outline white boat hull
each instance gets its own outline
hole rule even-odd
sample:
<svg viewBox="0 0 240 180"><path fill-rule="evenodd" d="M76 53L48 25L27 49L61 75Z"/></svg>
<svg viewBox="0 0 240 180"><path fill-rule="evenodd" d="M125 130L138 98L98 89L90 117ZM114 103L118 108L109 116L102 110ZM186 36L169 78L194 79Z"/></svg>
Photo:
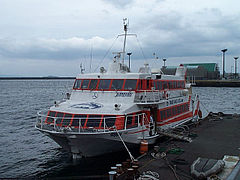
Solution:
<svg viewBox="0 0 240 180"><path fill-rule="evenodd" d="M110 133L94 134L77 134L61 133L46 131L39 129L41 131L45 134L51 138L56 142L64 149L69 152L75 157L89 157L98 156L104 154L115 152L126 150L123 143L119 137L117 132L114 131ZM143 132L139 131L135 131L138 129L127 131L120 131L119 133L127 147L128 148L139 148L142 139L147 140L149 144L154 144L158 136L158 135L153 136L149 136L149 132L147 130Z"/></svg>

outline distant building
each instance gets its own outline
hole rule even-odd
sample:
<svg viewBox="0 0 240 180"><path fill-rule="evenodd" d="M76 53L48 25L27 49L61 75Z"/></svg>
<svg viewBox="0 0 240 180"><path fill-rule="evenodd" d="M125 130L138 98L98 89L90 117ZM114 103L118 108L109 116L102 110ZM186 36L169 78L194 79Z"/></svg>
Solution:
<svg viewBox="0 0 240 180"><path fill-rule="evenodd" d="M198 63L196 64L183 64L186 68L187 66L187 79L192 80L192 79L197 80L201 80L216 79L220 79L220 73L219 68L217 64L218 63ZM176 67L171 67L163 66L162 69L161 69L164 74L168 74L171 75L175 74L176 70Z"/></svg>

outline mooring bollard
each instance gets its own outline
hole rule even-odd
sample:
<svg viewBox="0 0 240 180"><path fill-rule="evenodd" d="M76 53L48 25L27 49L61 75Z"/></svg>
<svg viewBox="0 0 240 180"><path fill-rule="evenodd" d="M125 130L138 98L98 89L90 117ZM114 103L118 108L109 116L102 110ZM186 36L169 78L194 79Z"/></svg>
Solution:
<svg viewBox="0 0 240 180"><path fill-rule="evenodd" d="M116 164L117 170L117 174L120 174L118 175L122 174L123 171L122 164Z"/></svg>
<svg viewBox="0 0 240 180"><path fill-rule="evenodd" d="M117 167L111 167L111 171L117 171Z"/></svg>
<svg viewBox="0 0 240 180"><path fill-rule="evenodd" d="M136 165L139 166L139 161L135 159L132 163L132 165Z"/></svg>
<svg viewBox="0 0 240 180"><path fill-rule="evenodd" d="M127 171L127 176L126 180L133 180L134 178L134 169L132 168L128 168Z"/></svg>
<svg viewBox="0 0 240 180"><path fill-rule="evenodd" d="M132 166L134 175L135 177L137 174L137 173L139 166L138 165L134 165Z"/></svg>
<svg viewBox="0 0 240 180"><path fill-rule="evenodd" d="M117 172L115 171L109 171L109 180L116 180L116 176Z"/></svg>
<svg viewBox="0 0 240 180"><path fill-rule="evenodd" d="M155 154L159 152L159 146L154 146L154 152Z"/></svg>
<svg viewBox="0 0 240 180"><path fill-rule="evenodd" d="M124 172L125 171L128 169L128 162L122 162L122 166Z"/></svg>

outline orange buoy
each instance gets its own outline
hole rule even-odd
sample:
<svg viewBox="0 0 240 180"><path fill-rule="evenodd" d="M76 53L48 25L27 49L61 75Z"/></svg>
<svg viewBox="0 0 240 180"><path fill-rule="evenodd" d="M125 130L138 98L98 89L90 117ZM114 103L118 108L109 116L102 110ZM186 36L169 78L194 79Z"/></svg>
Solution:
<svg viewBox="0 0 240 180"><path fill-rule="evenodd" d="M142 140L140 146L140 154L144 154L144 153L148 152L148 142L146 140Z"/></svg>

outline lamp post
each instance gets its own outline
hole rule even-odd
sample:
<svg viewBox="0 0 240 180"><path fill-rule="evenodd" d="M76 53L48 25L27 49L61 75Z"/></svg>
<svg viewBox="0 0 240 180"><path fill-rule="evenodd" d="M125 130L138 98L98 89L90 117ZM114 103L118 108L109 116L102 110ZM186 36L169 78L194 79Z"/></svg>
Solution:
<svg viewBox="0 0 240 180"><path fill-rule="evenodd" d="M223 53L223 58L222 56L223 62L223 78L225 78L225 53L227 50L228 49L224 49L220 51L224 52Z"/></svg>
<svg viewBox="0 0 240 180"><path fill-rule="evenodd" d="M237 59L240 57L234 57L235 61L235 79L237 79Z"/></svg>
<svg viewBox="0 0 240 180"><path fill-rule="evenodd" d="M164 69L166 66L165 65L166 59L163 59L164 67L163 65Z"/></svg>
<svg viewBox="0 0 240 180"><path fill-rule="evenodd" d="M132 53L130 52L126 54L129 56L129 71L130 69L130 57Z"/></svg>

